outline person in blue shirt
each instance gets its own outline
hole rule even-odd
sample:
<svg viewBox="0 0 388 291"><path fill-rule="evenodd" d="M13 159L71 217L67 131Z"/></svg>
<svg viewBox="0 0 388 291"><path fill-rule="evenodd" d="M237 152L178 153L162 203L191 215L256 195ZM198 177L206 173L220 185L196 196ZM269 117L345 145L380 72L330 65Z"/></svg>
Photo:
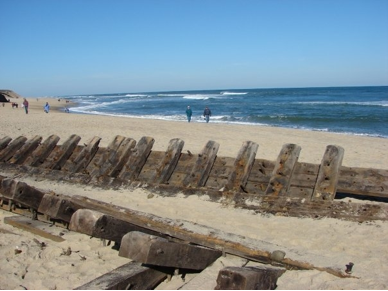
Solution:
<svg viewBox="0 0 388 291"><path fill-rule="evenodd" d="M188 122L192 121L191 120L192 114L192 110L189 105L188 107L187 105L186 113Z"/></svg>
<svg viewBox="0 0 388 291"><path fill-rule="evenodd" d="M44 107L44 111L47 113L49 113L50 107L48 102L47 101Z"/></svg>

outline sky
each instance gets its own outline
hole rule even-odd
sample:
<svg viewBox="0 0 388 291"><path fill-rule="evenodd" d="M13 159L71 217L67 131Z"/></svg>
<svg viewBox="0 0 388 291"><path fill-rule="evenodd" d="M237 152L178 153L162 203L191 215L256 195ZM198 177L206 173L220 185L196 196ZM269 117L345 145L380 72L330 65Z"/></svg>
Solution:
<svg viewBox="0 0 388 291"><path fill-rule="evenodd" d="M37 97L108 93L226 89L316 87L347 86L373 86L388 85L388 0L105 0L0 0L0 89L10 89L23 96Z"/></svg>

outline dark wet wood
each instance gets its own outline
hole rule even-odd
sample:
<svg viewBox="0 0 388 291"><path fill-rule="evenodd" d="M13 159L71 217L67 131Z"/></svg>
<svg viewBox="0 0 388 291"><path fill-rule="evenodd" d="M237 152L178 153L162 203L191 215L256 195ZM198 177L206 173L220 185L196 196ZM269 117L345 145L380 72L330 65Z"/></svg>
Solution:
<svg viewBox="0 0 388 291"><path fill-rule="evenodd" d="M283 146L283 147L278 157L271 177L267 188L264 195L281 196L286 196L289 188L294 169L299 157L300 150L301 150L300 146L293 144L287 144Z"/></svg>
<svg viewBox="0 0 388 291"><path fill-rule="evenodd" d="M192 187L201 187L205 185L212 167L216 158L219 147L218 143L214 141L209 141L198 156L194 166L189 174L184 178L183 182L183 186Z"/></svg>
<svg viewBox="0 0 388 291"><path fill-rule="evenodd" d="M161 282L168 276L165 273L142 265L136 262L131 262L117 268L112 271L101 276L85 284L74 289L75 290L152 290Z"/></svg>
<svg viewBox="0 0 388 291"><path fill-rule="evenodd" d="M344 149L341 147L332 145L328 145L326 149L320 166L316 183L314 189L312 197L312 201L327 200L334 200L337 188L337 184L339 177L339 172L342 162L344 154Z"/></svg>
<svg viewBox="0 0 388 291"><path fill-rule="evenodd" d="M40 144L42 140L42 136L35 136L34 138L27 141L13 156L9 161L10 163L15 164L23 164L25 161Z"/></svg>
<svg viewBox="0 0 388 291"><path fill-rule="evenodd" d="M119 256L126 257L132 260L148 265L179 268L198 270L202 270L212 263L222 255L221 251L211 249L193 245L173 242L167 240L167 239L152 235L136 231L133 231L126 234L122 239L119 252Z"/></svg>
<svg viewBox="0 0 388 291"><path fill-rule="evenodd" d="M19 137L13 140L9 143L7 147L0 152L0 161L3 162L8 162L13 156L25 143L27 139L26 137L22 136Z"/></svg>
<svg viewBox="0 0 388 291"><path fill-rule="evenodd" d="M241 191L246 192L248 191L245 188L249 176L252 168L255 161L256 154L259 146L253 142L248 141L243 143L242 147L240 150L234 163L234 169L228 179L228 181L225 186L225 190Z"/></svg>

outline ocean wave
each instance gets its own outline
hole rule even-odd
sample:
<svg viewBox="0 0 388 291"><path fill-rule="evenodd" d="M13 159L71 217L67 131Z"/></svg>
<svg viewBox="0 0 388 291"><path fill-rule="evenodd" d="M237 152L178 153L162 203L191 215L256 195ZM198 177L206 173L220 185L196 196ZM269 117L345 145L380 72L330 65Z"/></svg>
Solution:
<svg viewBox="0 0 388 291"><path fill-rule="evenodd" d="M223 95L245 95L249 92L234 92L224 91L219 94Z"/></svg>
<svg viewBox="0 0 388 291"><path fill-rule="evenodd" d="M296 104L301 104L320 105L348 105L367 106L377 106L388 107L388 101L352 101L354 102L346 101L309 101L303 102L305 101L302 101L298 102L293 102Z"/></svg>

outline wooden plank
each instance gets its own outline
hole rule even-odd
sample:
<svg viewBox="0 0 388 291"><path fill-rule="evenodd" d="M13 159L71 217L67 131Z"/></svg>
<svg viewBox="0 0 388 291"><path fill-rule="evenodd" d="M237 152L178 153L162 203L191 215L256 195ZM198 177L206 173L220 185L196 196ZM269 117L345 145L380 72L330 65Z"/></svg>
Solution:
<svg viewBox="0 0 388 291"><path fill-rule="evenodd" d="M33 187L21 181L17 181L15 187L12 188L14 192L12 196L12 200L34 210L37 210L42 199L45 193L44 192Z"/></svg>
<svg viewBox="0 0 388 291"><path fill-rule="evenodd" d="M53 151L57 144L60 139L57 135L51 135L34 151L30 157L28 157L25 163L27 165L34 166L32 167L37 167L43 164L46 159L51 153Z"/></svg>
<svg viewBox="0 0 388 291"><path fill-rule="evenodd" d="M183 181L183 186L190 187L203 187L206 183L210 172L215 161L219 147L218 143L214 141L208 141L202 151L198 156L195 164L190 173L185 178Z"/></svg>
<svg viewBox="0 0 388 291"><path fill-rule="evenodd" d="M47 217L52 220L58 220L64 222L68 224L70 221L73 214L78 210L77 206L71 201L70 197L65 195L57 194L52 192L48 193L45 193L40 203L37 211L43 214Z"/></svg>
<svg viewBox="0 0 388 291"><path fill-rule="evenodd" d="M363 195L377 197L388 198L388 170L378 169L353 168L347 167L341 167L337 187L337 192L348 193L358 195Z"/></svg>
<svg viewBox="0 0 388 291"><path fill-rule="evenodd" d="M287 193L295 166L298 160L299 154L301 149L299 145L293 144L285 144L282 149L278 157L271 177L267 188L264 195L279 196L283 196L287 195Z"/></svg>
<svg viewBox="0 0 388 291"><path fill-rule="evenodd" d="M139 141L134 150L123 167L123 168L118 176L119 179L126 181L131 181L137 179L143 167L146 162L147 158L150 153L152 148L155 141L152 137L142 137Z"/></svg>
<svg viewBox="0 0 388 291"><path fill-rule="evenodd" d="M1 151L7 147L10 142L11 142L12 138L11 138L7 136L6 136L0 139L0 153L1 155Z"/></svg>
<svg viewBox="0 0 388 291"><path fill-rule="evenodd" d="M106 162L109 165L105 166L105 169L111 167L111 162L109 161L114 160L114 159L120 146L126 138L125 137L120 135L116 135L114 139L111 141L106 149L103 149L103 153L99 156L92 160L92 161L87 168L87 171L91 176L96 177L102 175L103 170L102 168Z"/></svg>
<svg viewBox="0 0 388 291"><path fill-rule="evenodd" d="M73 134L59 147L54 151L52 155L43 163L42 167L49 169L60 170L64 165L73 152L73 151L77 146L78 142L82 139L77 135Z"/></svg>
<svg viewBox="0 0 388 291"><path fill-rule="evenodd" d="M117 177L131 154L132 154L133 150L136 145L136 141L134 139L130 138L126 138L121 144L118 149L113 162L112 160L111 165L106 172L106 176L107 175L111 177Z"/></svg>
<svg viewBox="0 0 388 291"><path fill-rule="evenodd" d="M176 138L171 140L170 141L168 148L163 158L157 168L153 177L153 183L167 183L173 172L178 162L184 145L184 141L180 139Z"/></svg>
<svg viewBox="0 0 388 291"><path fill-rule="evenodd" d="M120 243L124 235L125 235L129 232L136 231L146 232L153 235L158 235L158 233L119 219L115 217L108 215L102 213L94 210L86 209L78 209L72 216L70 221L69 228L70 230L89 235L93 237L110 240L115 242Z"/></svg>
<svg viewBox="0 0 388 291"><path fill-rule="evenodd" d="M221 231L213 228L183 220L175 221L170 219L158 217L154 215L137 211L85 197L75 195L70 198L80 208L92 209L148 229L158 232L192 243L219 250L255 261L268 264L272 262L271 256L271 252L279 248L279 245L274 245L268 242L253 240L230 233L224 233ZM299 269L317 269L328 272L338 277L347 276L340 271L343 267L322 265L322 263L327 264L327 258L323 258L323 261L317 261L318 266L313 263L308 263L304 257L299 254L293 254L292 250L287 250L287 257L281 261L276 263L286 268ZM296 257L299 259L292 259Z"/></svg>
<svg viewBox="0 0 388 291"><path fill-rule="evenodd" d="M12 199L16 188L17 182L16 180L8 178L2 178L1 181L0 188L0 192L2 195L3 196L9 199Z"/></svg>
<svg viewBox="0 0 388 291"><path fill-rule="evenodd" d="M9 163L16 164L23 164L25 161L31 154L40 144L42 140L42 137L37 135L32 139L28 140L15 154L9 161Z"/></svg>
<svg viewBox="0 0 388 291"><path fill-rule="evenodd" d="M337 184L339 176L339 170L341 166L344 154L344 150L341 146L329 145L327 147L320 166L316 184L314 190L313 194L311 198L314 201L327 200L331 201L334 200L335 195L337 188Z"/></svg>
<svg viewBox="0 0 388 291"><path fill-rule="evenodd" d="M25 143L27 139L26 137L22 136L20 136L9 143L7 147L1 151L0 156L0 161L3 162L8 162L8 160L12 158L12 157Z"/></svg>
<svg viewBox="0 0 388 291"><path fill-rule="evenodd" d="M259 146L255 143L250 141L245 141L240 150L234 163L234 169L228 179L228 181L225 186L225 190L247 191L244 189L246 185L252 168L255 161L256 154Z"/></svg>
<svg viewBox="0 0 388 291"><path fill-rule="evenodd" d="M257 266L253 267L226 267L219 272L217 279L217 284L214 290L275 290L277 286L277 279L287 270L278 268L265 266Z"/></svg>
<svg viewBox="0 0 388 291"><path fill-rule="evenodd" d="M144 266L139 263L131 262L117 268L112 271L101 276L85 284L74 289L75 290L152 290L161 282L166 279L167 275L164 273L154 269Z"/></svg>
<svg viewBox="0 0 388 291"><path fill-rule="evenodd" d="M135 261L148 265L179 268L198 270L202 270L204 269L222 255L221 251L214 250L198 246L173 242L167 240L167 239L152 235L136 231L132 231L124 235L122 239L119 252L119 256L128 258Z"/></svg>
<svg viewBox="0 0 388 291"><path fill-rule="evenodd" d="M58 242L62 242L66 240L61 237L61 236L54 234L54 232L52 228L51 228L49 224L39 221L35 220L31 220L30 218L22 216L14 216L12 217L4 217L4 223L11 225L18 228L32 233L53 241Z"/></svg>
<svg viewBox="0 0 388 291"><path fill-rule="evenodd" d="M73 161L69 160L67 162L63 168L62 170L72 172L82 172L87 166L93 158L98 150L101 139L100 137L94 136L86 146L84 146L82 150Z"/></svg>

